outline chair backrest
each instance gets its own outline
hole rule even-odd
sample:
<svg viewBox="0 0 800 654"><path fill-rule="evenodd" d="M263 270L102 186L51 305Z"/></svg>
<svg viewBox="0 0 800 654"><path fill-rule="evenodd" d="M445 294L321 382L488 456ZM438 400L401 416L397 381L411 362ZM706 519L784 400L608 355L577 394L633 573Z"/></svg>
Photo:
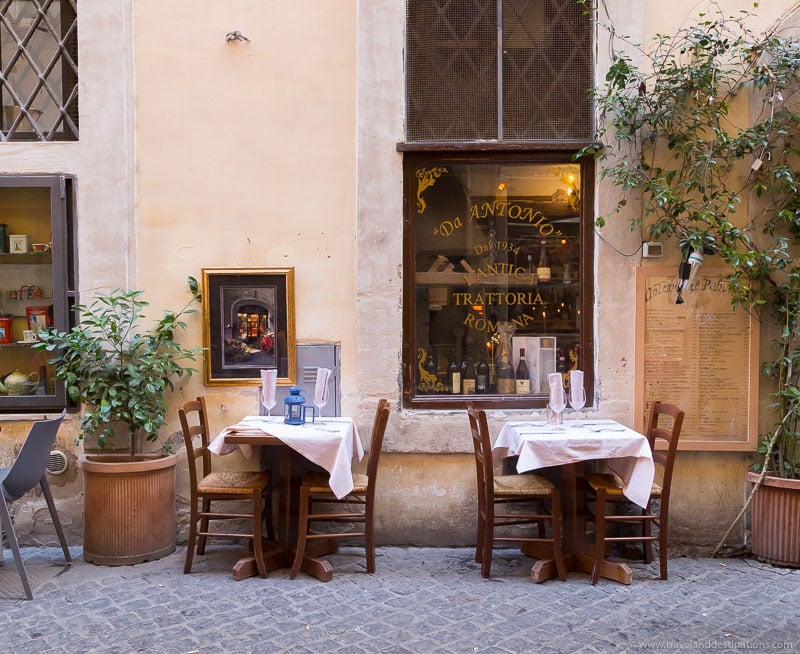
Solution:
<svg viewBox="0 0 800 654"><path fill-rule="evenodd" d="M492 511L494 499L494 475L491 451L491 445L487 418L484 410L478 410L470 403L467 408L471 431L476 465L479 507L488 512Z"/></svg>
<svg viewBox="0 0 800 654"><path fill-rule="evenodd" d="M58 430L67 410L63 410L60 416L56 418L34 422L28 435L5 478L2 482L2 491L7 500L14 501L36 486L44 476L51 449L54 443Z"/></svg>
<svg viewBox="0 0 800 654"><path fill-rule="evenodd" d="M377 407L371 435L369 455L367 470L368 480L368 488L374 491L379 459L385 432L390 412L388 399L381 399Z"/></svg>
<svg viewBox="0 0 800 654"><path fill-rule="evenodd" d="M660 402L654 402L652 408L647 431L647 436L655 463L663 468L663 474L661 483L662 489L662 510L663 514L668 503L673 467L684 416L684 412L676 405ZM666 442L665 447L659 441Z"/></svg>
<svg viewBox="0 0 800 654"><path fill-rule="evenodd" d="M194 400L187 401L180 406L178 410L189 466L190 486L193 493L197 487L198 477L196 462L197 458L202 458L202 477L211 473L211 454L208 448L210 440L205 400L202 396ZM195 447L194 438L200 436L199 444Z"/></svg>

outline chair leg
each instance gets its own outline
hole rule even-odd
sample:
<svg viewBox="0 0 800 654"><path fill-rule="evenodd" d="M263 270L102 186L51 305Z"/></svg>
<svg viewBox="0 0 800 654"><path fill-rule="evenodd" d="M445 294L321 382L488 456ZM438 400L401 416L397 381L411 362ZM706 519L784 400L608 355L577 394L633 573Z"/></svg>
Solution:
<svg viewBox="0 0 800 654"><path fill-rule="evenodd" d="M48 483L44 476L40 481L40 485L48 507L60 543L67 563L72 561L68 546L64 534L55 505Z"/></svg>
<svg viewBox="0 0 800 654"><path fill-rule="evenodd" d="M366 566L368 573L375 573L375 554L374 531L373 508L372 502L368 502L365 512L365 544Z"/></svg>
<svg viewBox="0 0 800 654"><path fill-rule="evenodd" d="M200 535L197 547L197 555L205 555L205 550L207 537L204 535ZM209 520L206 516L200 519L200 530L201 534L209 532ZM202 513L210 513L211 509L211 500L207 498L201 498Z"/></svg>
<svg viewBox="0 0 800 654"><path fill-rule="evenodd" d="M599 579L601 566L605 556L605 525L606 495L604 490L599 490L596 495L595 502L595 555L593 568L591 578L591 584L596 585Z"/></svg>
<svg viewBox="0 0 800 654"><path fill-rule="evenodd" d="M193 498L190 514L189 531L187 539L187 543L186 556L184 568L184 574L189 574L191 570L194 552L197 544L197 524L198 520L197 511L197 500Z"/></svg>
<svg viewBox="0 0 800 654"><path fill-rule="evenodd" d="M668 564L667 539L668 531L664 520L664 516L662 515L658 523L659 533L658 544L659 542L659 554L660 576L662 580L668 580Z"/></svg>
<svg viewBox="0 0 800 654"><path fill-rule="evenodd" d="M270 486L265 490L264 499L264 507L262 514L265 518L268 539L275 540L275 535L272 505L272 490Z"/></svg>
<svg viewBox="0 0 800 654"><path fill-rule="evenodd" d="M301 487L298 524L298 534L295 557L290 573L290 579L295 579L299 571L304 556L308 526L308 519L310 499L308 488Z"/></svg>
<svg viewBox="0 0 800 654"><path fill-rule="evenodd" d="M258 571L261 578L267 578L267 573L263 553L262 530L262 523L263 519L262 510L262 494L259 490L254 490L252 499L254 515L253 522L253 549Z"/></svg>
<svg viewBox="0 0 800 654"><path fill-rule="evenodd" d="M482 563L485 528L484 518L482 510L479 510L478 515L478 521L475 554L475 563Z"/></svg>
<svg viewBox="0 0 800 654"><path fill-rule="evenodd" d="M653 559L652 546L652 541L642 541L643 559L647 564L651 563ZM643 520L643 536L649 538L652 534L652 520ZM643 515L651 511L650 503L649 502L646 509L642 511Z"/></svg>
<svg viewBox="0 0 800 654"><path fill-rule="evenodd" d="M0 528L5 531L7 540L11 548L17 568L27 599L32 601L33 597L27 576L13 525L7 503L0 491Z"/></svg>
<svg viewBox="0 0 800 654"><path fill-rule="evenodd" d="M484 517L484 525L482 554L481 567L481 573L484 578L489 578L490 576L493 552L494 530L493 518L491 521Z"/></svg>

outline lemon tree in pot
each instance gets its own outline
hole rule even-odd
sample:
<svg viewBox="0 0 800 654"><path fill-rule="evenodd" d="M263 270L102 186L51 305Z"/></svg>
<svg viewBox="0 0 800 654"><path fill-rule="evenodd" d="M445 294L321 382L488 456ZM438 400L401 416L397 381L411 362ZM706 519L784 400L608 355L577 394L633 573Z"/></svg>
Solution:
<svg viewBox="0 0 800 654"><path fill-rule="evenodd" d="M778 25L758 34L748 27L754 14L744 11L732 16L725 15L719 4L709 3L710 10L672 34L657 34L647 47L630 43L608 22L612 54L605 84L594 93L601 120L596 142L579 154L598 158L602 163L600 176L624 192L612 216L598 218L598 227L615 216L631 214L626 198L636 192L641 199L641 212L630 219L632 228L645 224L651 239L675 239L688 267L691 256L710 255L727 267L724 277L733 305L757 315L773 346L769 359L761 364L772 391L759 424L774 424L764 434L760 450L763 457L747 475L752 488L744 507L713 552L719 553L735 525L752 508L752 551L760 558L783 565L800 566L800 452L797 439L800 423L800 147L800 38ZM764 513L772 491L782 491L776 506L783 518ZM602 0L595 4L601 24L609 14Z"/></svg>
<svg viewBox="0 0 800 654"><path fill-rule="evenodd" d="M80 323L65 333L50 329L40 334L41 340L34 348L50 352L57 380L63 381L70 399L81 404L83 411L76 443L96 439L98 454L81 454L79 461L84 483L84 560L103 565L126 565L159 558L175 550L175 468L177 456L169 452L141 453L144 442L155 443L166 418L168 393L174 388L174 380L198 371L190 365L201 355L202 347L187 348L177 340L177 334L187 328L183 318L196 310L193 305L200 300L195 278L189 278L190 298L180 311L165 311L160 319L147 321L145 312L148 305L141 290L116 289L95 296L91 303L75 306ZM127 436L127 448L117 442L120 431Z"/></svg>

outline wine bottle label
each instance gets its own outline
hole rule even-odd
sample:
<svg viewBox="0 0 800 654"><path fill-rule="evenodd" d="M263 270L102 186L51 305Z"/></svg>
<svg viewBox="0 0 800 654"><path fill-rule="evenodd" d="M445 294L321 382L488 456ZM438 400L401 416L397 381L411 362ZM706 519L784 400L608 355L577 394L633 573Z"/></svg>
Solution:
<svg viewBox="0 0 800 654"><path fill-rule="evenodd" d="M551 269L548 267L537 267L536 272L537 277L538 281L545 282L549 282L551 279Z"/></svg>
<svg viewBox="0 0 800 654"><path fill-rule="evenodd" d="M489 385L489 379L488 374L483 375L478 373L476 380L476 392L481 394L488 393Z"/></svg>
<svg viewBox="0 0 800 654"><path fill-rule="evenodd" d="M476 390L476 379L468 379L466 378L462 380L462 389L464 394L475 394Z"/></svg>
<svg viewBox="0 0 800 654"><path fill-rule="evenodd" d="M496 382L497 386L497 392L500 394L516 394L516 383L515 379L511 378L497 378Z"/></svg>
<svg viewBox="0 0 800 654"><path fill-rule="evenodd" d="M516 379L516 394L530 394L530 379Z"/></svg>
<svg viewBox="0 0 800 654"><path fill-rule="evenodd" d="M461 383L461 376L460 372L456 372L451 374L451 390L452 394L459 394L462 392Z"/></svg>

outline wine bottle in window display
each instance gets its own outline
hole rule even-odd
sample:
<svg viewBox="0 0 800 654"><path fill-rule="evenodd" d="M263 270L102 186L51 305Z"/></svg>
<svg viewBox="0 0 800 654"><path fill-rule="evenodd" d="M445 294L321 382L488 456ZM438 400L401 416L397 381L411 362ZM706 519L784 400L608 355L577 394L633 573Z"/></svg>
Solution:
<svg viewBox="0 0 800 654"><path fill-rule="evenodd" d="M480 360L476 369L476 394L485 394L489 392L490 375L489 371L489 367L486 361L485 348L482 346Z"/></svg>
<svg viewBox="0 0 800 654"><path fill-rule="evenodd" d="M450 388L451 394L461 394L462 390L461 367L457 361L455 353L450 363L449 368L448 381Z"/></svg>
<svg viewBox="0 0 800 654"><path fill-rule="evenodd" d="M425 366L426 371L430 376L430 382L429 393L434 394L436 393L436 387L438 368L434 357L432 346L429 350L428 357Z"/></svg>
<svg viewBox="0 0 800 654"><path fill-rule="evenodd" d="M473 364L472 357L468 355L465 369L462 381L462 388L463 394L476 394L476 372Z"/></svg>
<svg viewBox="0 0 800 654"><path fill-rule="evenodd" d="M539 256L539 260L536 272L537 278L539 282L549 282L551 278L551 270L548 261L546 246L546 240L542 238Z"/></svg>
<svg viewBox="0 0 800 654"><path fill-rule="evenodd" d="M496 380L496 389L498 394L515 394L516 390L516 383L514 377L514 373L509 354L501 348L500 356L496 368L495 374Z"/></svg>
<svg viewBox="0 0 800 654"><path fill-rule="evenodd" d="M530 394L530 377L524 348L520 348L519 360L515 376L517 394Z"/></svg>

